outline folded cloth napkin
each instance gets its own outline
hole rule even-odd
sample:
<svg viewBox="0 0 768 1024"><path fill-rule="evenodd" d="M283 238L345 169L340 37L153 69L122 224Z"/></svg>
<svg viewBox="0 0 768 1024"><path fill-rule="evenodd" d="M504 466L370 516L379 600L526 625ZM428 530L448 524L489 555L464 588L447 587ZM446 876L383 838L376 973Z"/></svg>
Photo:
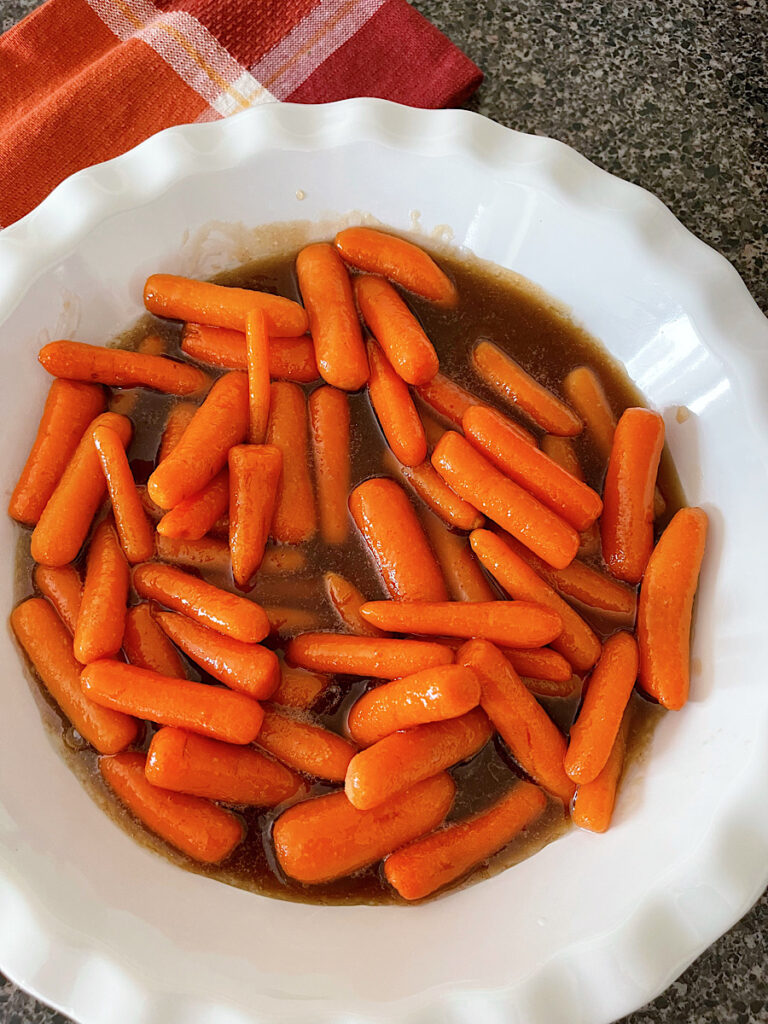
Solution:
<svg viewBox="0 0 768 1024"><path fill-rule="evenodd" d="M256 104L277 101L317 103L357 96L377 96L420 107L456 106L477 88L483 75L473 63L404 0L125 0L50 0L0 38L0 226L7 226L33 208L64 178L78 169L120 154L152 134L171 125L222 118Z"/></svg>

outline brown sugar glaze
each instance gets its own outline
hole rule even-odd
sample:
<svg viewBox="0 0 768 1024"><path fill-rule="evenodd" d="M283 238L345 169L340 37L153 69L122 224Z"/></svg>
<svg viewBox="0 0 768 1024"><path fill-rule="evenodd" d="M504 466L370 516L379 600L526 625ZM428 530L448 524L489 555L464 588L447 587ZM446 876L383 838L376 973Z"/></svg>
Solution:
<svg viewBox="0 0 768 1024"><path fill-rule="evenodd" d="M474 375L469 356L478 338L489 338L562 398L561 382L572 368L587 364L598 373L617 417L627 406L643 404L642 398L607 351L543 294L523 280L480 261L441 254L434 256L456 283L460 298L458 308L446 311L406 293L405 297L439 352L441 372L514 419L517 414ZM109 793L96 769L96 759L35 681L33 687L45 722L65 760L102 807L134 837L185 868L266 896L323 904L404 902L384 882L380 864L334 883L307 887L284 877L276 866L270 838L271 824L283 808L241 811L247 827L246 839L225 863L211 867L195 864L147 831ZM309 629L344 630L327 599L321 573L332 569L354 582L369 600L388 596L352 523L349 541L341 548L329 547L316 540L304 546L307 568L291 575L261 575L250 594L259 603L304 609ZM497 736L472 760L451 770L459 788L449 820L481 810L513 785L521 773ZM138 483L144 482L152 469L168 410L177 399L137 389L114 392L111 408L131 416L136 432L128 454ZM352 486L374 475L383 475L386 446L365 391L350 395L352 426ZM458 884L486 878L536 852L570 827L560 804L552 800L541 820ZM299 299L293 253L254 263L218 276L216 282L260 289ZM371 681L338 676L309 713L327 727L343 732L347 711ZM187 359L180 351L181 325L146 316L115 343L133 349L148 333L160 334L171 357ZM639 758L662 711L634 694L629 758ZM669 455L665 450L658 481L666 502L666 512L657 524L659 532L685 500ZM587 482L601 492L605 465L585 433L574 440ZM20 528L16 596L20 601L33 593L28 530ZM554 720L567 732L580 703L574 699L540 699ZM581 606L579 610L602 637L625 625ZM195 664L187 662L190 678L210 680ZM338 787L316 782L312 791L318 795ZM306 385L307 394L323 382ZM153 730L147 728L146 746ZM274 647L284 642L273 637Z"/></svg>

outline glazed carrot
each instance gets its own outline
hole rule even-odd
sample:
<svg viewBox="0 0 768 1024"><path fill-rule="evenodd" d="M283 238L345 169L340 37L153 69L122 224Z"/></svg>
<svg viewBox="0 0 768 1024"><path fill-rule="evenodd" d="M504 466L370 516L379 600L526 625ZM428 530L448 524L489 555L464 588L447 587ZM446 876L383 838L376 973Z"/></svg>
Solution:
<svg viewBox="0 0 768 1024"><path fill-rule="evenodd" d="M434 447L442 436L446 431L446 427L433 412L431 408L420 399L417 405L424 428L428 446L430 450Z"/></svg>
<svg viewBox="0 0 768 1024"><path fill-rule="evenodd" d="M572 667L566 659L555 651L545 647L536 649L523 650L517 649L506 649L503 653L511 663L517 673L521 676L533 679L550 681L554 683L569 683L573 675Z"/></svg>
<svg viewBox="0 0 768 1024"><path fill-rule="evenodd" d="M571 813L572 821L577 827L599 833L605 832L609 826L613 813L618 785L624 766L631 711L628 709L607 761L597 778L590 782L577 787Z"/></svg>
<svg viewBox="0 0 768 1024"><path fill-rule="evenodd" d="M269 355L269 340L266 316L262 310L256 309L249 312L246 319L246 353L249 388L249 426L247 439L250 444L257 445L263 444L265 439L269 414L270 394Z"/></svg>
<svg viewBox="0 0 768 1024"><path fill-rule="evenodd" d="M573 527L498 470L462 436L454 432L447 432L432 452L432 462L437 471L457 494L474 505L488 517L550 564L562 568L571 562L579 547L579 537Z"/></svg>
<svg viewBox="0 0 768 1024"><path fill-rule="evenodd" d="M308 431L306 398L298 385L286 382L276 382L271 385L271 404L266 443L280 450L282 457L282 472L276 507L271 528L273 538L281 543L298 544L313 538L317 528L317 515L308 459Z"/></svg>
<svg viewBox="0 0 768 1024"><path fill-rule="evenodd" d="M154 735L148 751L145 772L148 782L164 789L231 804L273 807L297 796L306 795L307 787L303 780L287 767L251 748L225 743L179 729L164 726Z"/></svg>
<svg viewBox="0 0 768 1024"><path fill-rule="evenodd" d="M108 412L96 417L83 435L63 474L40 516L31 539L31 555L36 562L52 566L62 566L74 560L86 538L95 514L108 490L93 439L93 430L103 425L113 428L125 446L129 443L132 431L131 421L120 415Z"/></svg>
<svg viewBox="0 0 768 1024"><path fill-rule="evenodd" d="M603 459L607 460L610 454L616 425L616 421L610 403L599 379L593 370L584 365L571 371L563 381L563 391L568 400L584 422L585 429Z"/></svg>
<svg viewBox="0 0 768 1024"><path fill-rule="evenodd" d="M302 572L307 567L307 558L303 551L288 547L274 546L276 547L267 547L260 569L263 574L290 574Z"/></svg>
<svg viewBox="0 0 768 1024"><path fill-rule="evenodd" d="M243 828L238 818L230 812L198 797L174 792L152 785L145 776L146 755L137 751L99 759L99 769L105 781L123 804L150 830L194 860L204 863L216 863L228 857L243 838Z"/></svg>
<svg viewBox="0 0 768 1024"><path fill-rule="evenodd" d="M319 371L327 383L344 390L356 390L364 385L368 377L368 365L349 275L342 261L331 245L323 242L304 247L297 256L296 267L299 285L308 316Z"/></svg>
<svg viewBox="0 0 768 1024"><path fill-rule="evenodd" d="M640 655L639 682L643 689L668 709L679 710L687 701L690 682L690 641L692 608L705 547L708 524L707 514L701 508L684 508L677 512L665 530L650 558L641 587L638 610L637 631Z"/></svg>
<svg viewBox="0 0 768 1024"><path fill-rule="evenodd" d="M129 562L136 563L150 559L154 553L154 539L152 527L145 513L121 439L113 428L103 425L93 429L93 440L107 484L118 534L122 548Z"/></svg>
<svg viewBox="0 0 768 1024"><path fill-rule="evenodd" d="M563 762L566 751L566 739L522 682L511 664L495 646L483 640L472 640L465 644L456 655L458 663L470 668L478 675L481 685L481 706L503 738L515 759L529 776L568 807L575 787L564 771Z"/></svg>
<svg viewBox="0 0 768 1024"><path fill-rule="evenodd" d="M616 577L630 583L638 583L642 577L653 547L653 507L655 482L664 441L664 420L659 414L642 408L631 408L624 412L617 425L604 485L604 507L601 523L603 557L611 573Z"/></svg>
<svg viewBox="0 0 768 1024"><path fill-rule="evenodd" d="M81 604L74 634L74 652L77 659L84 664L116 654L122 646L130 581L130 571L125 557L119 543L113 523L109 520L103 520L96 529L88 551L86 571Z"/></svg>
<svg viewBox="0 0 768 1024"><path fill-rule="evenodd" d="M392 480L378 478L365 481L354 489L349 499L349 507L356 524L375 560L387 590L396 600L425 601L443 601L448 599L448 593L438 565L412 506L404 491Z"/></svg>
<svg viewBox="0 0 768 1024"><path fill-rule="evenodd" d="M385 468L405 481L413 491L435 515L454 528L466 531L478 528L483 525L484 519L474 506L458 497L448 486L434 468L428 459L416 466L404 466L390 453L385 453L384 462Z"/></svg>
<svg viewBox="0 0 768 1024"><path fill-rule="evenodd" d="M185 679L186 675L184 663L173 645L155 620L149 603L143 602L129 609L126 616L125 629L123 640L123 650L129 663L137 667L151 670L165 676Z"/></svg>
<svg viewBox="0 0 768 1024"><path fill-rule="evenodd" d="M156 554L160 560L187 567L198 568L201 572L219 575L228 572L231 566L229 547L226 542L209 537L204 537L195 541L190 541L165 537L158 535L156 539Z"/></svg>
<svg viewBox="0 0 768 1024"><path fill-rule="evenodd" d="M280 683L271 698L272 703L281 706L304 710L311 707L330 684L330 677L307 671L303 669L291 667L281 661L280 668Z"/></svg>
<svg viewBox="0 0 768 1024"><path fill-rule="evenodd" d="M261 564L275 511L283 464L283 455L276 446L250 444L234 446L229 450L229 501L230 529L229 542L234 580L239 587L246 587Z"/></svg>
<svg viewBox="0 0 768 1024"><path fill-rule="evenodd" d="M325 385L311 393L308 404L313 447L321 537L328 544L341 544L346 541L349 531L349 519L347 500L350 488L350 415L348 399L346 393Z"/></svg>
<svg viewBox="0 0 768 1024"><path fill-rule="evenodd" d="M331 572L326 572L323 577L329 599L342 622L352 634L363 636L381 636L382 632L368 622L360 615L360 610L366 599L352 583L337 573Z"/></svg>
<svg viewBox="0 0 768 1024"><path fill-rule="evenodd" d="M17 606L11 614L11 626L40 679L67 718L84 739L100 753L116 753L135 741L139 732L139 725L135 719L119 712L99 707L84 695L80 686L80 676L83 667L74 656L71 635L50 605L41 598L32 598Z"/></svg>
<svg viewBox="0 0 768 1024"><path fill-rule="evenodd" d="M424 429L406 383L397 374L376 342L370 340L367 345L370 374L368 385L369 398L387 442L398 460L405 465L414 466L424 461L428 452Z"/></svg>
<svg viewBox="0 0 768 1024"><path fill-rule="evenodd" d="M344 780L348 764L358 749L354 744L340 736L318 725L276 710L267 710L257 741L258 745L291 768L317 778L337 782Z"/></svg>
<svg viewBox="0 0 768 1024"><path fill-rule="evenodd" d="M584 482L584 476L581 465L574 446L573 438L549 434L544 434L541 440L541 450L545 455L573 477L580 481Z"/></svg>
<svg viewBox="0 0 768 1024"><path fill-rule="evenodd" d="M181 349L189 356L201 362L230 369L247 370L246 336L240 331L187 323L183 331ZM314 382L319 376L311 337L305 335L297 337L269 337L269 372L271 378L290 380L302 383Z"/></svg>
<svg viewBox="0 0 768 1024"><path fill-rule="evenodd" d="M345 780L345 794L356 809L366 810L381 804L398 793L477 753L491 737L493 731L486 715L479 707L459 717L420 725L406 730L392 733L358 753L350 761Z"/></svg>
<svg viewBox="0 0 768 1024"><path fill-rule="evenodd" d="M387 638L371 638L329 633L307 633L290 641L286 648L286 659L290 664L315 671L389 679L402 677L424 669L453 663L453 651L439 643Z"/></svg>
<svg viewBox="0 0 768 1024"><path fill-rule="evenodd" d="M37 565L34 571L34 582L36 587L47 600L52 604L60 618L70 633L74 633L82 599L82 582L78 570L72 565L53 567Z"/></svg>
<svg viewBox="0 0 768 1024"><path fill-rule="evenodd" d="M222 515L226 513L230 504L230 489L231 483L229 471L225 466L197 492L185 498L162 516L156 527L159 536L173 539L197 541L204 537Z"/></svg>
<svg viewBox="0 0 768 1024"><path fill-rule="evenodd" d="M388 278L407 290L441 305L454 306L458 300L458 295L454 284L427 253L420 247L399 237L369 227L351 227L341 231L336 235L335 244L345 262L356 268Z"/></svg>
<svg viewBox="0 0 768 1024"><path fill-rule="evenodd" d="M521 681L533 695L551 698L572 698L580 693L582 683L578 676L573 675L566 681L540 679L521 675Z"/></svg>
<svg viewBox="0 0 768 1024"><path fill-rule="evenodd" d="M184 395L192 394L202 390L208 382L206 374L199 369L164 357L65 340L48 343L39 351L38 360L48 372L56 377L117 387L146 387L166 393Z"/></svg>
<svg viewBox="0 0 768 1024"><path fill-rule="evenodd" d="M8 509L10 517L28 525L37 523L49 499L53 493L89 425L106 406L105 395L102 387L63 380L54 380L50 387L36 437L24 467L11 497Z"/></svg>
<svg viewBox="0 0 768 1024"><path fill-rule="evenodd" d="M421 518L432 547L436 555L449 590L450 597L456 601L493 601L495 595L470 547L467 538L453 533L434 515L427 513Z"/></svg>
<svg viewBox="0 0 768 1024"><path fill-rule="evenodd" d="M232 594L170 566L157 563L145 563L134 570L133 585L141 597L159 602L222 634L247 643L256 643L265 638L269 631L269 624L265 613L259 605L242 597Z"/></svg>
<svg viewBox="0 0 768 1024"><path fill-rule="evenodd" d="M394 288L387 282L377 277L362 275L356 278L354 284L354 295L363 318L397 374L410 385L420 385L428 383L439 370L439 361L435 349L416 318Z"/></svg>
<svg viewBox="0 0 768 1024"><path fill-rule="evenodd" d="M577 671L582 672L592 667L599 657L601 648L599 641L593 630L502 538L487 530L473 532L470 538L472 549L482 564L508 594L517 601L532 602L553 610L560 616L562 623L562 632L551 644L555 651L564 656Z"/></svg>
<svg viewBox="0 0 768 1024"><path fill-rule="evenodd" d="M245 439L248 427L248 380L246 374L233 372L224 375L215 382L204 402L199 408L174 449L155 469L148 481L148 493L155 503L166 509L173 508L186 498L196 494L225 466L229 448Z"/></svg>
<svg viewBox="0 0 768 1024"><path fill-rule="evenodd" d="M368 746L399 730L406 729L432 722L458 718L478 705L480 697L480 684L473 672L461 666L448 665L422 671L376 687L359 698L350 710L347 727L354 740L361 746Z"/></svg>
<svg viewBox="0 0 768 1024"><path fill-rule="evenodd" d="M136 351L147 354L158 356L166 354L168 346L166 340L161 336L157 334L148 334L140 340L136 348Z"/></svg>
<svg viewBox="0 0 768 1024"><path fill-rule="evenodd" d="M389 853L415 838L431 831L441 823L449 811L455 795L455 785L448 773L441 773L421 782L368 811L360 811L351 804L343 792L333 793L299 803L285 811L275 822L273 836L278 863L286 875L306 884L315 884L341 878L376 862Z"/></svg>
<svg viewBox="0 0 768 1024"><path fill-rule="evenodd" d="M180 401L174 404L169 411L159 448L157 458L158 463L162 462L176 446L197 411L198 406L191 402Z"/></svg>
<svg viewBox="0 0 768 1024"><path fill-rule="evenodd" d="M270 624L270 633L284 639L306 632L318 629L321 624L321 620L317 613L313 610L283 605L263 605Z"/></svg>
<svg viewBox="0 0 768 1024"><path fill-rule="evenodd" d="M418 386L416 391L420 398L439 414L455 425L460 426L462 417L465 411L472 406L482 404L481 400L444 375L437 373L428 383Z"/></svg>
<svg viewBox="0 0 768 1024"><path fill-rule="evenodd" d="M466 819L453 822L391 854L385 861L384 872L388 881L403 898L410 900L420 899L463 876L472 868L499 851L524 829L539 818L547 805L546 797L538 787L526 782L520 782L492 806Z"/></svg>
<svg viewBox="0 0 768 1024"><path fill-rule="evenodd" d="M602 509L602 502L599 495L585 484L565 471L542 451L521 439L514 430L509 429L509 421L492 409L475 406L467 410L462 419L462 425L466 438L507 476L557 513L578 531L583 533L598 517Z"/></svg>
<svg viewBox="0 0 768 1024"><path fill-rule="evenodd" d="M388 632L415 633L430 636L479 637L504 645L521 649L539 647L555 639L562 630L562 620L558 613L546 607L520 600L512 601L499 600L488 602L417 602L385 601L367 602L360 610L365 620Z"/></svg>
<svg viewBox="0 0 768 1024"><path fill-rule="evenodd" d="M477 344L472 354L472 363L479 376L495 391L525 413L531 420L548 433L571 436L581 433L583 426L581 419L564 403L527 373L512 359L489 341L483 340Z"/></svg>

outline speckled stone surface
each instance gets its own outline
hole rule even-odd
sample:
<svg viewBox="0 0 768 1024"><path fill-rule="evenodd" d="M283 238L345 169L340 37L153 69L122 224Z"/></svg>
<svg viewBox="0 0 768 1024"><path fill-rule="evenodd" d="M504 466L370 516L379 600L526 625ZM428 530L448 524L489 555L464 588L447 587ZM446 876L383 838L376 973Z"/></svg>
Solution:
<svg viewBox="0 0 768 1024"><path fill-rule="evenodd" d="M570 144L599 165L656 193L693 232L720 251L736 266L761 307L768 312L768 0L486 0L481 4L459 0L415 0L415 6L453 39L486 73L485 83L468 106L512 128L553 137ZM652 1003L624 1019L623 1024L768 1024L768 893L749 914ZM0 975L0 1024L66 1024L66 1019L30 998ZM36 6L36 0L0 0L0 27L4 31Z"/></svg>

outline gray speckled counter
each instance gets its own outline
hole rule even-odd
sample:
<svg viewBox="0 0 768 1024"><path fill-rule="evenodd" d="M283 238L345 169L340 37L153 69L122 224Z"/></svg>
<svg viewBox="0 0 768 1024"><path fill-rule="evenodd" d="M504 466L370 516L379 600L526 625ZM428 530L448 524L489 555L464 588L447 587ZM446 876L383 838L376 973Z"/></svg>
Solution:
<svg viewBox="0 0 768 1024"><path fill-rule="evenodd" d="M523 131L551 136L568 143L601 166L656 193L693 232L724 254L738 269L761 307L768 312L768 0L497 0L471 4L464 0L416 0L415 5L486 71L486 82L468 106L502 123ZM623 1024L765 1024L768 1020L768 895L655 1002L624 1019ZM65 1019L24 994L0 975L0 1024L64 1024ZM0 26L4 31L36 5L36 0L0 0Z"/></svg>

